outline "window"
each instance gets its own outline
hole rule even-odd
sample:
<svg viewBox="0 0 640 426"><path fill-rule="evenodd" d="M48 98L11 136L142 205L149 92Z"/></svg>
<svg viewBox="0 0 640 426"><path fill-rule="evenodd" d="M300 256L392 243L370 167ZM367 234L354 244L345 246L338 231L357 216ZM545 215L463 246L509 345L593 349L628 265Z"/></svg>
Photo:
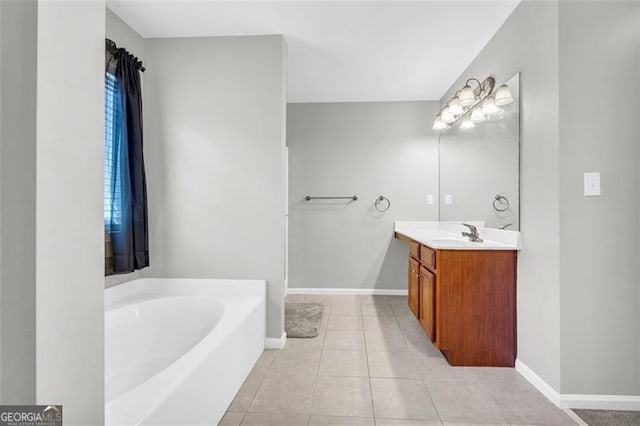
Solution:
<svg viewBox="0 0 640 426"><path fill-rule="evenodd" d="M122 131L123 121L122 101L118 83L115 75L107 72L105 76L105 111L104 144L104 216L105 230L115 232L122 223L122 157L121 152L123 132Z"/></svg>
<svg viewBox="0 0 640 426"><path fill-rule="evenodd" d="M141 72L145 70L140 60L121 47L117 47L112 40L106 39L105 43L104 106L104 209L103 213L105 226L105 275L125 273L149 266L146 182L144 165L143 150Z"/></svg>

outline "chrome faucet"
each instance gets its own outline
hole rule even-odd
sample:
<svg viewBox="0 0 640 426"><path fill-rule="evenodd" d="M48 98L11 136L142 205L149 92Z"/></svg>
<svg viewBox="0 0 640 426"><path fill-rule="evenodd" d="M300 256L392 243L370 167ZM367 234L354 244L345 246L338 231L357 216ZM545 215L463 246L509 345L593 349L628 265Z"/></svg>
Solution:
<svg viewBox="0 0 640 426"><path fill-rule="evenodd" d="M472 225L464 223L461 224L469 229L469 232L462 232L462 236L470 238L469 239L469 241L474 242L483 242L483 241L480 237L478 231L476 227Z"/></svg>

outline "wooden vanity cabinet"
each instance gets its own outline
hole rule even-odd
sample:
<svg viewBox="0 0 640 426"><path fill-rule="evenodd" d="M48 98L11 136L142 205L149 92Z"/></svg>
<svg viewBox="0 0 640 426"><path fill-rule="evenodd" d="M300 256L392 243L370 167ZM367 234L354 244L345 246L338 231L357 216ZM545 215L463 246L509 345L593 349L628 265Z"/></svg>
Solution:
<svg viewBox="0 0 640 426"><path fill-rule="evenodd" d="M409 258L408 279L408 304L410 309L413 313L416 318L420 318L420 287L419 283L420 273L420 266L419 261L412 257Z"/></svg>
<svg viewBox="0 0 640 426"><path fill-rule="evenodd" d="M514 367L516 355L516 270L517 250L437 250L438 268L436 288L436 344L452 366L473 366Z"/></svg>
<svg viewBox="0 0 640 426"><path fill-rule="evenodd" d="M411 310L418 320L428 337L453 366L477 366L514 367L516 355L516 272L517 250L439 250L416 242L401 234L396 234L396 238L409 243L412 248L409 263L408 303Z"/></svg>
<svg viewBox="0 0 640 426"><path fill-rule="evenodd" d="M420 267L419 283L420 289L420 302L421 314L418 318L420 323L425 331L427 335L432 342L436 342L435 327L435 298L436 276L430 271L424 267Z"/></svg>

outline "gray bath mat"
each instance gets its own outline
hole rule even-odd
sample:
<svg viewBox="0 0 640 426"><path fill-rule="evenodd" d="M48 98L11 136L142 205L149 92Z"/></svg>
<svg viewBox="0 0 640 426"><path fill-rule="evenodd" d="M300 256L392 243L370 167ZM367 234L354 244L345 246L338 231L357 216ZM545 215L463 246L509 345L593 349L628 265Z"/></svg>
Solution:
<svg viewBox="0 0 640 426"><path fill-rule="evenodd" d="M586 422L589 426L623 426L640 425L640 411L622 411L600 410L593 410L573 409L574 412Z"/></svg>
<svg viewBox="0 0 640 426"><path fill-rule="evenodd" d="M318 336L324 305L320 303L305 303L297 302L293 303L287 302L285 305L285 329L287 337L294 338L312 338Z"/></svg>

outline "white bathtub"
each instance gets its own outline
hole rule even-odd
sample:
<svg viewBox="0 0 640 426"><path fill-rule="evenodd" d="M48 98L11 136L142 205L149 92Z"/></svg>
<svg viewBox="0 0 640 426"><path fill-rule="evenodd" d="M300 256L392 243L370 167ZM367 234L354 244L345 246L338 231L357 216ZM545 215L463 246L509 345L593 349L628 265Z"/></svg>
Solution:
<svg viewBox="0 0 640 426"><path fill-rule="evenodd" d="M145 278L132 281L107 289L105 293L105 424L110 425L158 424L187 425L216 425L263 350L265 340L266 282L259 280L210 280Z"/></svg>

